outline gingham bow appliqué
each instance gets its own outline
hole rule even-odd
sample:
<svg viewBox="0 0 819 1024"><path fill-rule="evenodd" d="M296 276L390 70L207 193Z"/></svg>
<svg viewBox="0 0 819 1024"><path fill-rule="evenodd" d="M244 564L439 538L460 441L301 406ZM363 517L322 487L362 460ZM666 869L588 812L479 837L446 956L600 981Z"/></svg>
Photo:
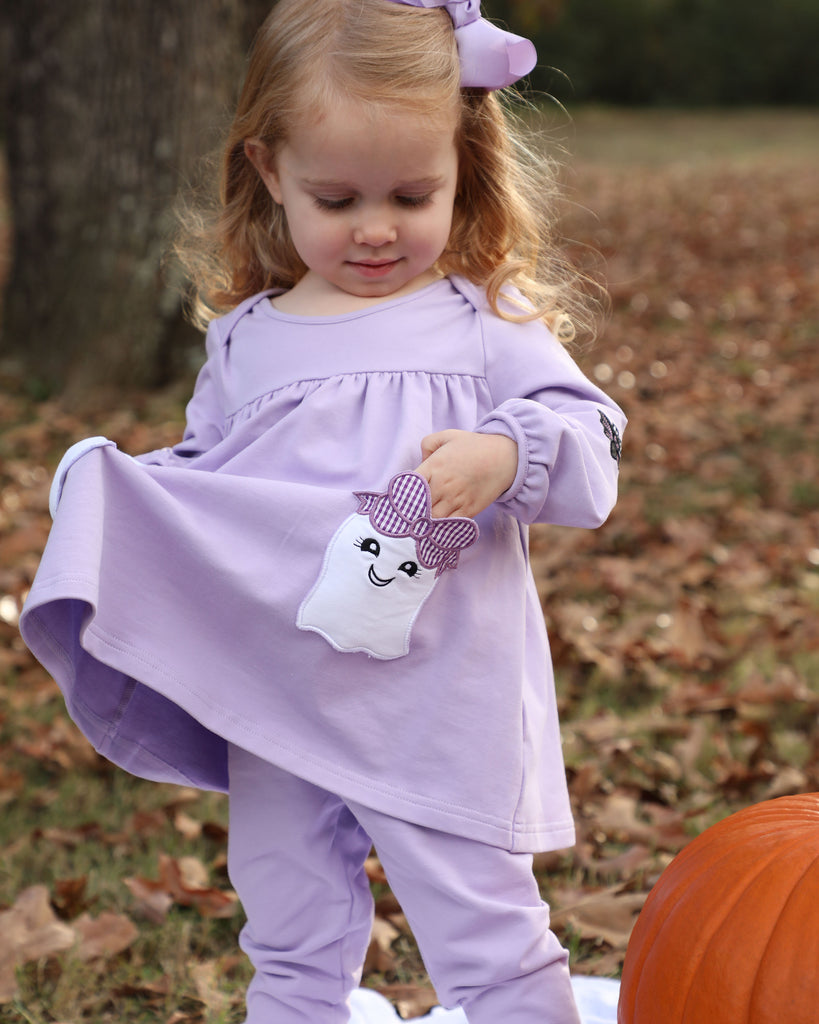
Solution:
<svg viewBox="0 0 819 1024"><path fill-rule="evenodd" d="M417 473L402 473L392 478L386 492L354 491L359 501L358 513L369 517L370 523L377 532L390 537L400 538L411 537L415 542L419 562L427 568L436 569L436 577L447 569L454 569L458 563L460 551L478 540L479 529L474 520L464 517L432 518L430 490L426 480Z"/></svg>

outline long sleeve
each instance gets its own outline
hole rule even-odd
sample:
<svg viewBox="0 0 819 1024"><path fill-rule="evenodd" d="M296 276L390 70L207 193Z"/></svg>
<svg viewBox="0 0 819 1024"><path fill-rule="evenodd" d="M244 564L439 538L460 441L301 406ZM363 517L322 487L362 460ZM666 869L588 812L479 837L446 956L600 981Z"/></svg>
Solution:
<svg viewBox="0 0 819 1024"><path fill-rule="evenodd" d="M199 373L193 395L186 409L186 427L182 441L177 445L136 456L135 461L148 465L181 465L190 464L190 460L217 444L223 438L222 427L225 415L221 412L219 376L216 367L220 354L221 347L214 324L209 329L207 342L209 357ZM60 461L51 484L49 499L49 509L53 519L56 515L67 476L72 467L89 452L101 447L116 447L115 442L101 436L96 436L80 440L70 447Z"/></svg>
<svg viewBox="0 0 819 1024"><path fill-rule="evenodd" d="M517 442L519 454L518 472L511 488L498 499L499 504L522 523L540 522L585 527L598 527L608 516L616 500L621 435L627 421L621 409L585 377L566 351L540 322L511 324L487 312L483 317L487 379L496 407L475 426L480 432L505 434Z"/></svg>
<svg viewBox="0 0 819 1024"><path fill-rule="evenodd" d="M183 467L196 465L197 457L209 451L224 439L227 408L225 392L225 379L229 358L230 336L234 326L250 308L271 293L264 292L250 297L225 316L215 319L210 323L205 340L206 360L198 375L193 394L186 408L186 424L182 439L178 444L135 456L134 461L147 466ZM73 465L89 452L100 447L115 446L114 442L104 437L92 437L78 442L67 451L59 465L52 483L49 503L52 516L56 514L67 475Z"/></svg>
<svg viewBox="0 0 819 1024"><path fill-rule="evenodd" d="M193 394L186 408L186 424L182 440L177 445L136 456L139 462L149 465L170 465L181 466L212 448L223 439L225 416L222 368L224 359L222 334L219 321L212 321L209 327L206 338L207 360L199 372Z"/></svg>

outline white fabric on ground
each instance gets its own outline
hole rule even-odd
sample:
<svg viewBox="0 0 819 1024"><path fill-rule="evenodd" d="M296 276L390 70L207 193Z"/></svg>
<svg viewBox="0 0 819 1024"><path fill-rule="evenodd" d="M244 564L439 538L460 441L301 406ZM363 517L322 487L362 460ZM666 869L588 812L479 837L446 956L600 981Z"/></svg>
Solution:
<svg viewBox="0 0 819 1024"><path fill-rule="evenodd" d="M616 1024L616 1015L619 992L619 982L615 979L580 976L573 976L572 983L583 1024ZM385 998L372 990L362 988L355 990L351 998L351 1024L397 1024L400 1020L393 1007ZM462 1010L445 1010L437 1006L425 1017L412 1019L417 1024L424 1022L431 1024L467 1024L467 1019Z"/></svg>

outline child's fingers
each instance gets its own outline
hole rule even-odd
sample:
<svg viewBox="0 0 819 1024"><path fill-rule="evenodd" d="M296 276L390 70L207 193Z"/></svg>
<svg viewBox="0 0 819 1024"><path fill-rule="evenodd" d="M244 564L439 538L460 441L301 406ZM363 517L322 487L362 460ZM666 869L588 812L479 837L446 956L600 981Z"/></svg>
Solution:
<svg viewBox="0 0 819 1024"><path fill-rule="evenodd" d="M426 480L430 487L431 513L434 518L438 518L468 514L461 509L462 502L452 492L450 485L446 482L442 473L432 464L426 460L414 470Z"/></svg>
<svg viewBox="0 0 819 1024"><path fill-rule="evenodd" d="M459 471L458 460L452 461L449 447L458 431L443 431L423 438L421 445L423 461L414 471L425 478L430 487L431 503L431 513L434 518L440 518L461 515L470 515L468 498L464 493L464 482Z"/></svg>
<svg viewBox="0 0 819 1024"><path fill-rule="evenodd" d="M422 439L421 446L422 460L426 460L436 451L449 441L453 431L447 430L428 435Z"/></svg>
<svg viewBox="0 0 819 1024"><path fill-rule="evenodd" d="M447 460L442 461L440 450L452 439L445 435L455 432L443 431L426 437L421 441L422 463L414 470L425 479L430 486L431 502L431 514L436 518L467 514L463 509L462 495L458 492L462 490L457 479L453 475Z"/></svg>
<svg viewBox="0 0 819 1024"><path fill-rule="evenodd" d="M446 430L426 437L421 442L423 461L416 471L429 482L431 497L431 509L433 517L465 516L471 517L483 510L506 489L513 478L517 463L517 446L508 438L455 430Z"/></svg>

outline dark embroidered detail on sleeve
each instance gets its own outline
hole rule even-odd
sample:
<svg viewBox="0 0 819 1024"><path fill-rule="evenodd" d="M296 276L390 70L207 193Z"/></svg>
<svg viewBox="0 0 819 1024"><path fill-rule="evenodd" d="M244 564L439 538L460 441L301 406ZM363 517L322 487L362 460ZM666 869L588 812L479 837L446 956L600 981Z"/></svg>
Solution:
<svg viewBox="0 0 819 1024"><path fill-rule="evenodd" d="M619 464L621 456L621 440L619 432L617 428L600 409L598 411L605 435L610 441L610 452L613 459Z"/></svg>

